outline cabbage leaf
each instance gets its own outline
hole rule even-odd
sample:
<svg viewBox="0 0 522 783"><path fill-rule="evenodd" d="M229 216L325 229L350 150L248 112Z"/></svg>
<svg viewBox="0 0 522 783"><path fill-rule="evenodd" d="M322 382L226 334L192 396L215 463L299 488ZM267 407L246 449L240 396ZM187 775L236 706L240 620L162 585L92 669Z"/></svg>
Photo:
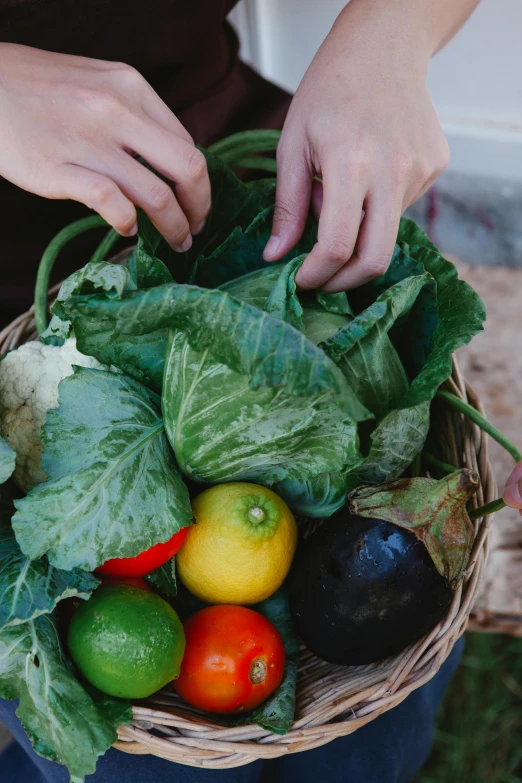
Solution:
<svg viewBox="0 0 522 783"><path fill-rule="evenodd" d="M104 754L117 738L117 727L132 720L132 709L127 701L87 692L69 668L61 648L56 627L50 615L44 615L34 620L5 628L0 633L0 698L20 699L16 713L29 737L36 752L44 758L65 765L69 771L72 783L81 783L87 775L94 774L98 757Z"/></svg>
<svg viewBox="0 0 522 783"><path fill-rule="evenodd" d="M15 467L15 461L16 455L14 451L5 440L5 439L0 436L0 484L5 483L10 477L14 471Z"/></svg>
<svg viewBox="0 0 522 783"><path fill-rule="evenodd" d="M34 559L47 555L49 562L57 568L68 570L77 567L90 571L109 559L117 557L134 557L155 544L166 541L191 521L192 515L188 491L179 473L167 439L159 407L159 397L125 375L77 367L75 374L61 381L59 388L59 407L49 412L44 427L42 465L50 480L33 488L26 497L14 501L17 511L11 523L23 553Z"/></svg>

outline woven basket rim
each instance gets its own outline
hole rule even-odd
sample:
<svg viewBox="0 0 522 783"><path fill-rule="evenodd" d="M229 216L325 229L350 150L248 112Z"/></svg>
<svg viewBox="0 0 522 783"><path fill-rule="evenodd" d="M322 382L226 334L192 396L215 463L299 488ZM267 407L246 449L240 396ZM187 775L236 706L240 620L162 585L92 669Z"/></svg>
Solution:
<svg viewBox="0 0 522 783"><path fill-rule="evenodd" d="M224 727L183 703L172 690L164 690L145 701L133 705L133 722L119 728L114 748L132 754L150 754L182 764L204 768L223 769L237 767L259 759L267 759L314 748L355 731L404 700L412 691L428 682L437 672L466 628L483 572L488 549L489 517L474 521L475 539L469 565L463 582L456 592L446 617L423 638L392 658L363 667L343 667L325 663L303 648L299 661L296 718L290 731L284 735L273 734L255 725ZM454 410L441 407L440 414L444 423L444 447L450 464L469 467L479 474L482 486L472 502L475 508L496 498L496 485L488 458L487 438L479 428ZM36 337L32 307L0 332L0 355ZM465 382L454 357L452 375L444 386L484 414L483 405L473 389ZM111 260L123 263L132 249L128 249ZM59 285L49 291L50 297L56 295Z"/></svg>

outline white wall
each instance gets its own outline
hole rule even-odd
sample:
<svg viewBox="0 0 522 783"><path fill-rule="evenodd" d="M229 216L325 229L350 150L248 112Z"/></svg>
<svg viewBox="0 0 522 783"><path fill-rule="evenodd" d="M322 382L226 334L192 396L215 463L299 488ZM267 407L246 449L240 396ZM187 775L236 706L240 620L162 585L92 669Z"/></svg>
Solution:
<svg viewBox="0 0 522 783"><path fill-rule="evenodd" d="M451 170L522 180L522 0L483 0L472 17L451 43L432 61L428 81L429 90L449 140L452 153ZM244 54L264 75L291 90L295 89L315 52L344 4L344 0L242 0L232 16L240 31Z"/></svg>

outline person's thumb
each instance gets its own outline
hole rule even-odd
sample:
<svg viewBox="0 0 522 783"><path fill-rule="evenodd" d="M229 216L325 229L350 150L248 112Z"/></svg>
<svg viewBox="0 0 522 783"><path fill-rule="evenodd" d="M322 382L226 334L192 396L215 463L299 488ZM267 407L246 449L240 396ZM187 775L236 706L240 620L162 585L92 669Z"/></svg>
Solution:
<svg viewBox="0 0 522 783"><path fill-rule="evenodd" d="M300 239L304 229L310 203L312 182L310 173L304 160L300 159L288 161L278 155L278 165L276 199L271 235L264 250L263 257L265 261L277 261L293 248Z"/></svg>

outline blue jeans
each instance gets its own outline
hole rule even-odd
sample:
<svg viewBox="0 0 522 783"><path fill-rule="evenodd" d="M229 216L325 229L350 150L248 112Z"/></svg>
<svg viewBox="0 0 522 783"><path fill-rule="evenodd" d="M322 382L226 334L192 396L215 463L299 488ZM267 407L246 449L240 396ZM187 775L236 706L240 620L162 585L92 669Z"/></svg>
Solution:
<svg viewBox="0 0 522 783"><path fill-rule="evenodd" d="M462 639L455 646L450 656L436 676L427 684L414 692L402 703L352 734L311 751L293 754L274 760L257 762L231 770L198 769L166 761L153 756L133 756L111 749L99 761L96 773L86 779L90 783L235 783L346 783L409 783L421 767L430 752L436 711L445 689L458 665L463 646ZM16 702L0 700L0 721L8 727L17 740L0 755L0 783L68 783L69 777L65 768L55 763L44 760L34 753L22 727L15 715Z"/></svg>

